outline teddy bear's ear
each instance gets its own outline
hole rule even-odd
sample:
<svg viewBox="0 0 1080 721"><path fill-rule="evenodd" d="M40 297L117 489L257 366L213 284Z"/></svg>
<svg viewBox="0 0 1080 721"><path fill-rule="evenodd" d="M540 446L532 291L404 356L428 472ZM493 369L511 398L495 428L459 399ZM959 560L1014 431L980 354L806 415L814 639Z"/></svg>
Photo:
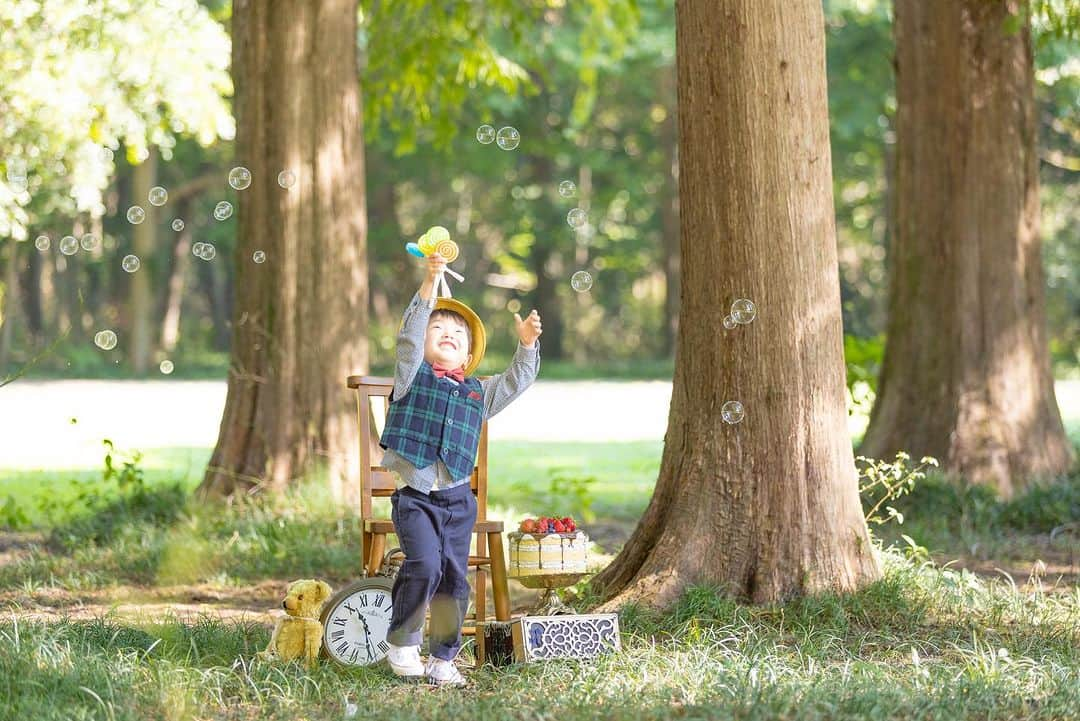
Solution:
<svg viewBox="0 0 1080 721"><path fill-rule="evenodd" d="M318 581L317 586L319 590L320 600L324 600L330 597L333 591L331 587L327 583L322 581Z"/></svg>

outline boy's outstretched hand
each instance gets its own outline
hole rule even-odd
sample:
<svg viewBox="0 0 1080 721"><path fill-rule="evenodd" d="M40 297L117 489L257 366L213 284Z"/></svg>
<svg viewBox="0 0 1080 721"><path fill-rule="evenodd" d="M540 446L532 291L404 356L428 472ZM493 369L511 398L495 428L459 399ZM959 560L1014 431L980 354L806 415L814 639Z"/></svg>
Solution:
<svg viewBox="0 0 1080 721"><path fill-rule="evenodd" d="M520 341L523 347L530 348L534 346L536 340L542 332L541 321L538 313L535 309L523 320L518 313L514 313L517 333Z"/></svg>

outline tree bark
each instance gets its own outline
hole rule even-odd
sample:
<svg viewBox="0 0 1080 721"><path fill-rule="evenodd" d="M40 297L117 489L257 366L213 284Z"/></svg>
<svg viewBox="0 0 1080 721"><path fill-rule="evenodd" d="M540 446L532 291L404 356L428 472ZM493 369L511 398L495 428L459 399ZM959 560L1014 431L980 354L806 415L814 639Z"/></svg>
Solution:
<svg viewBox="0 0 1080 721"><path fill-rule="evenodd" d="M1006 499L1033 479L1066 472L1073 460L1056 401L1048 349L1039 228L1036 113L1030 28L1026 21L1019 33L1009 34L1004 28L1011 2L979 0L929 3L897 0L895 29L897 53L897 226L891 254L887 344L877 398L861 453L886 458L898 450L938 457L944 468L969 482L991 486Z"/></svg>
<svg viewBox="0 0 1080 721"><path fill-rule="evenodd" d="M161 334L161 349L169 354L174 351L179 340L184 284L191 261L191 241L192 227L187 223L182 230L176 233L173 250L173 256L166 287ZM184 197L177 205L177 216L183 218L191 218L192 201L191 197Z"/></svg>
<svg viewBox="0 0 1080 721"><path fill-rule="evenodd" d="M9 358L14 339L14 327L18 311L19 299L18 276L17 270L19 242L13 237L9 237L6 244L7 260L5 265L4 280L0 285L0 372L6 372Z"/></svg>
<svg viewBox="0 0 1080 721"><path fill-rule="evenodd" d="M341 497L348 495L346 472L356 469L357 438L345 377L368 368L366 222L360 89L356 61L357 4L355 0L297 0L275 3L240 0L233 5L233 73L236 87L237 163L252 170L252 185L239 193L236 297L227 400L218 441L199 494L217 495L285 486L304 475L319 459L328 459L332 489ZM296 185L283 190L275 179L284 168L296 173ZM256 249L266 253L265 263L252 262Z"/></svg>
<svg viewBox="0 0 1080 721"><path fill-rule="evenodd" d="M133 205L142 206L147 212L147 219L133 228L133 254L139 258L143 265L139 270L130 275L131 360L133 372L139 376L145 375L150 368L152 341L152 318L154 307L151 289L152 275L151 260L154 256L156 228L154 213L155 209L148 201L149 192L156 179L157 152L153 149L144 161L134 167L132 182Z"/></svg>
<svg viewBox="0 0 1080 721"><path fill-rule="evenodd" d="M666 608L691 584L714 584L756 604L827 590L850 591L880 576L860 507L854 461L846 424L843 353L832 191L822 6L813 0L694 0L676 4L681 247L682 263L681 319L677 339L673 393L659 477L649 507L618 558L594 579L608 610L630 601ZM725 332L720 321L736 297L755 301L759 313L753 323ZM721 422L721 406L730 399L744 403L746 419L735 426Z"/></svg>
<svg viewBox="0 0 1080 721"><path fill-rule="evenodd" d="M678 331L680 284L680 261L678 175L678 137L677 113L674 88L675 82L675 68L662 70L660 84L661 98L668 112L661 125L660 132L669 174L665 185L660 194L663 241L663 267L665 279L664 324L661 328L663 343L662 358L669 358L673 352Z"/></svg>

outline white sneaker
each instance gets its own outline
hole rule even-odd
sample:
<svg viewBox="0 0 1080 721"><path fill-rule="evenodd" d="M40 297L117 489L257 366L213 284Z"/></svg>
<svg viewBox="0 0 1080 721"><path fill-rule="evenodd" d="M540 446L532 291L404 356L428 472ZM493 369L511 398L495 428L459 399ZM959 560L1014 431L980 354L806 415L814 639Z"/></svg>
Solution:
<svg viewBox="0 0 1080 721"><path fill-rule="evenodd" d="M462 687L467 685L467 681L460 672L453 662L435 657L431 657L428 661L426 671L427 680L431 683L437 686L449 686Z"/></svg>
<svg viewBox="0 0 1080 721"><path fill-rule="evenodd" d="M420 657L418 646L411 646L401 647L389 644L387 659L391 668L396 675L409 679L418 679L425 675L426 669Z"/></svg>

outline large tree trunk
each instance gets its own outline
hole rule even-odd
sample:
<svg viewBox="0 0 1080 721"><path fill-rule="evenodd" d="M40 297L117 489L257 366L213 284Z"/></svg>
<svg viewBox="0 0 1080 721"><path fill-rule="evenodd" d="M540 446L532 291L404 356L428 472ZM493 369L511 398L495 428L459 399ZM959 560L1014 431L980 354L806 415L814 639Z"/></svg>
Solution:
<svg viewBox="0 0 1080 721"><path fill-rule="evenodd" d="M202 494L228 494L260 487L280 488L301 477L317 460L328 459L332 487L345 496L346 468L355 469L356 435L344 378L367 369L367 274L365 250L366 225L360 89L356 61L357 4L355 0L315 0L268 3L239 0L233 6L233 75L236 83L237 163L252 170L252 185L239 193L237 275L228 393L219 439L200 490ZM275 179L284 168L297 174L294 187L283 190ZM252 262L256 249L266 253L265 263Z"/></svg>
<svg viewBox="0 0 1080 721"><path fill-rule="evenodd" d="M899 450L936 456L946 468L973 483L990 485L1007 498L1034 477L1055 475L1070 468L1072 455L1056 402L1048 353L1040 243L1033 65L1029 25L1012 35L1003 29L1011 2L980 0L926 2L896 0L897 93L897 225L891 260L887 347L876 401L861 453L884 458Z"/></svg>
<svg viewBox="0 0 1080 721"><path fill-rule="evenodd" d="M663 358L668 358L674 348L678 330L680 283L679 223L678 170L678 124L675 91L675 68L661 70L659 86L660 100L667 109L667 115L661 123L660 138L665 154L666 165L669 175L660 196L661 207L660 212L663 237L663 266L665 279L664 322L661 331L663 339Z"/></svg>
<svg viewBox="0 0 1080 721"><path fill-rule="evenodd" d="M814 0L695 0L676 4L681 242L682 264L681 312L672 399L659 478L649 507L619 557L594 580L611 609L632 600L661 607L671 604L688 584L715 583L754 603L832 589L849 591L879 576L858 498L856 473L846 422L842 336L832 193L822 6ZM720 322L735 297L752 298L759 313L754 323L725 332ZM746 419L736 426L721 422L721 406L730 399L744 403Z"/></svg>

